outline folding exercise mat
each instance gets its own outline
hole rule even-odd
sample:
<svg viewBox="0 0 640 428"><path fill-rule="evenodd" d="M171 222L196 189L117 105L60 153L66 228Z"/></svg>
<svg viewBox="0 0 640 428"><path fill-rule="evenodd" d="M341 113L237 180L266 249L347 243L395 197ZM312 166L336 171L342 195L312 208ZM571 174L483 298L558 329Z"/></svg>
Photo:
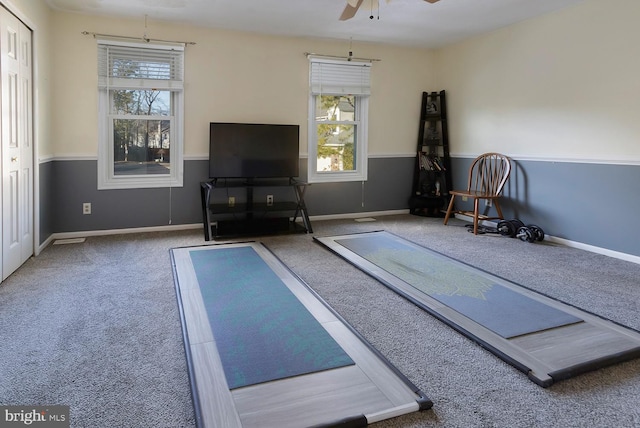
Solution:
<svg viewBox="0 0 640 428"><path fill-rule="evenodd" d="M378 231L313 239L387 286L525 373L531 380L544 387L577 374L640 356L640 333L521 286L384 231Z"/></svg>
<svg viewBox="0 0 640 428"><path fill-rule="evenodd" d="M403 414L430 408L433 404L424 394L372 347L311 289L261 243L247 242L172 249L171 255L198 425L202 427L235 427L268 426L286 427L347 425L360 426Z"/></svg>

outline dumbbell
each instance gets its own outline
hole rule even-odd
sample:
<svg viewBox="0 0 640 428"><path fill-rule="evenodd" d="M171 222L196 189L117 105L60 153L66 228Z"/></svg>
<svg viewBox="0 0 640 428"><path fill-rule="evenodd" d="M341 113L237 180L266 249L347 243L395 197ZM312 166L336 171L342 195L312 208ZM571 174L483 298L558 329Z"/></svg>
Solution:
<svg viewBox="0 0 640 428"><path fill-rule="evenodd" d="M511 220L502 220L498 223L497 228L498 233L503 236L516 237L519 228L523 227L524 223L517 219L513 219Z"/></svg>
<svg viewBox="0 0 640 428"><path fill-rule="evenodd" d="M540 241L544 240L545 236L543 229L536 225L532 224L531 224L527 226L534 234L536 241Z"/></svg>
<svg viewBox="0 0 640 428"><path fill-rule="evenodd" d="M516 237L523 241L532 243L536 241L542 241L545 236L544 231L538 226L531 224L532 225L522 226L518 228L516 233Z"/></svg>

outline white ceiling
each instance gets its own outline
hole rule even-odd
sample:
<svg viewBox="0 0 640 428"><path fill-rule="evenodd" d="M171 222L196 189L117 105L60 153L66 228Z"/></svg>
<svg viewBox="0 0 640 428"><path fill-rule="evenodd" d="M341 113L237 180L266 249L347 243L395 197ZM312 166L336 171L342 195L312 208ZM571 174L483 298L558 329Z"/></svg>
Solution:
<svg viewBox="0 0 640 428"><path fill-rule="evenodd" d="M382 43L427 48L441 47L527 19L577 4L586 0L442 0L434 4L419 0L365 0L354 19L344 21L338 20L347 0L45 0L53 9L94 15L107 15L141 19L141 37L145 19L150 29L160 21L165 21L209 27L291 36L302 36ZM373 2L373 19L369 18L372 10L370 2Z"/></svg>

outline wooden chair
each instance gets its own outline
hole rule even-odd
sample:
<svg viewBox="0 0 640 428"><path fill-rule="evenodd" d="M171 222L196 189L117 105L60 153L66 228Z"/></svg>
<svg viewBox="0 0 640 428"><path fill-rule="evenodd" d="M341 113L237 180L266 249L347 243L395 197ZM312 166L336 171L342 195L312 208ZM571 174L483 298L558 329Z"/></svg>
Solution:
<svg viewBox="0 0 640 428"><path fill-rule="evenodd" d="M485 153L476 158L472 163L469 169L467 190L450 190L451 199L444 220L444 224L446 225L452 213L473 217L473 231L477 236L479 220L504 219L498 200L501 196L503 188L510 175L511 167L510 159L506 156L498 153ZM458 210L454 211L454 201L456 196L473 199L473 211ZM480 200L490 200L497 211L497 216L491 217L487 215L479 213L479 204Z"/></svg>

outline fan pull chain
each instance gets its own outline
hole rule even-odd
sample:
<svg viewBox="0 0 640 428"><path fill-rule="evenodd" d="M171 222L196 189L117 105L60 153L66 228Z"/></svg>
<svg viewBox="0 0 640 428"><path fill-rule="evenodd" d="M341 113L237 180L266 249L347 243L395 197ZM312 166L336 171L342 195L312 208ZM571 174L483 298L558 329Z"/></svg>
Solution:
<svg viewBox="0 0 640 428"><path fill-rule="evenodd" d="M370 3L370 16L369 18L373 20L374 18L373 12L374 6L374 0L371 0ZM378 21L380 19L379 8L379 0L376 0L377 8L377 17Z"/></svg>

